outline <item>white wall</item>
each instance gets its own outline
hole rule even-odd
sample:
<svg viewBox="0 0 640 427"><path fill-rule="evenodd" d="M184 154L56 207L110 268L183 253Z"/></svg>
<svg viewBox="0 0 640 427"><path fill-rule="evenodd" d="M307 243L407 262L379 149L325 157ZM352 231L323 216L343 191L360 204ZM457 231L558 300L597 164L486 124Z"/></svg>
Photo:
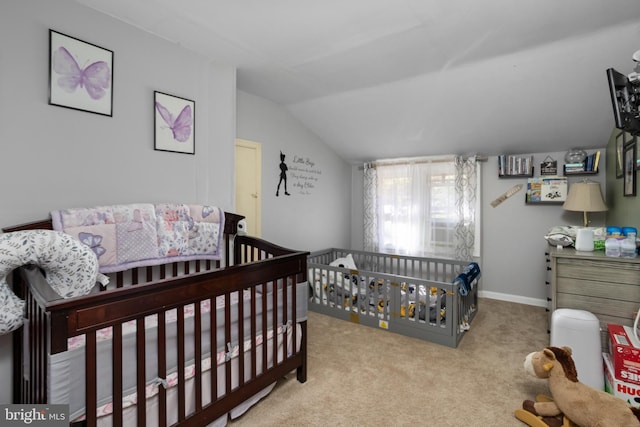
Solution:
<svg viewBox="0 0 640 427"><path fill-rule="evenodd" d="M546 305L545 271L544 252L550 247L543 237L552 226L563 225L582 226L583 217L582 213L566 211L559 205L544 205L524 204L524 190L496 207L491 207L490 202L517 183L526 184L526 179L497 178L497 157L493 156L483 166L483 222L482 261L483 271L482 288L484 296L537 305ZM597 175L577 177L569 177L569 184L587 178L601 183L603 196L606 192L605 140L601 150L600 171ZM558 161L558 166L561 171L565 152L554 153L534 153L535 174L539 176L539 166L548 154ZM593 226L604 226L606 213L591 213L589 217Z"/></svg>
<svg viewBox="0 0 640 427"><path fill-rule="evenodd" d="M31 0L2 2L0 13L0 36L4 42L0 51L0 130L3 166L0 170L0 180L4 183L3 202L0 206L0 227L21 221L41 219L52 209L103 203L173 201L213 203L225 209L233 209L233 143L235 136L235 71L233 67L213 63L208 59L70 1ZM114 51L113 117L105 116L48 105L49 28ZM153 151L153 95L154 89L195 100L195 155Z"/></svg>
<svg viewBox="0 0 640 427"><path fill-rule="evenodd" d="M283 108L276 104L262 98L238 90L237 103L237 138L254 141L262 144L262 237L284 246L310 251L333 247L348 247L349 242L351 182L351 167L331 150L314 134L304 127ZM304 166L308 170L313 169L316 173L301 172L314 179L309 182L314 186L305 189L295 185L296 160L310 160L313 165ZM285 162L289 168L288 181L289 196L285 196L281 186L279 198L275 195L280 173L279 164L281 151L286 155Z"/></svg>
<svg viewBox="0 0 640 427"><path fill-rule="evenodd" d="M552 226L563 225L582 225L582 213L564 211L561 205L541 205L525 204L526 178L498 178L497 157L491 156L487 161L481 163L482 173L481 197L482 201L482 222L481 267L482 271L481 296L533 305L546 306L545 269L544 254L549 246L543 237ZM354 196L352 200L351 248L363 249L362 218L362 172L355 165L353 169L354 183ZM605 141L601 149L600 172L596 175L587 176L591 180L601 182L603 195L606 194L606 154ZM564 152L554 153L534 153L535 176L539 176L539 164L549 155L558 161L560 172L563 164ZM524 184L523 190L494 208L489 203L516 184ZM604 226L606 213L594 213L589 215L593 226ZM569 178L569 185L586 177L573 176ZM357 189L361 197L354 197Z"/></svg>
<svg viewBox="0 0 640 427"><path fill-rule="evenodd" d="M214 63L210 60L82 6L71 0L11 0L0 2L0 119L2 202L0 206L0 227L46 218L51 209L92 206L98 204L169 201L214 204L226 210L234 209L233 168L235 131L236 72L234 67ZM49 28L114 51L113 117L104 116L48 105ZM153 151L153 95L154 89L194 100L196 123L195 155ZM10 378L11 336L0 336L0 378ZM11 382L4 380L0 386L0 403L11 402Z"/></svg>

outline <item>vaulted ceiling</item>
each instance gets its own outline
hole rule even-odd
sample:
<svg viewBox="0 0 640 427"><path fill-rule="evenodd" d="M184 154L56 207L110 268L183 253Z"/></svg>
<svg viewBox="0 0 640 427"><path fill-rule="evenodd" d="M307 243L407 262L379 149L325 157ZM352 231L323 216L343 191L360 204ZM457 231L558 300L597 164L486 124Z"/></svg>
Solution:
<svg viewBox="0 0 640 427"><path fill-rule="evenodd" d="M640 49L640 0L326 0L76 0L79 2L225 64L237 66L237 88L280 104L350 163L382 158L446 154L487 154L561 151L576 146L592 148L605 146L614 123L605 70L612 67L625 74L634 71L633 53Z"/></svg>

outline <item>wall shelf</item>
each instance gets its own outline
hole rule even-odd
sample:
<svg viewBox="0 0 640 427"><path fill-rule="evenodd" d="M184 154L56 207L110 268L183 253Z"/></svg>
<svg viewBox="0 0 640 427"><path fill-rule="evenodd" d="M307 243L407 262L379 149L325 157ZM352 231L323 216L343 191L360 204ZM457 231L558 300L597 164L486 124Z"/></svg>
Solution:
<svg viewBox="0 0 640 427"><path fill-rule="evenodd" d="M527 194L525 194L525 204L530 205L561 205L564 203L564 199L563 201L534 201L530 200L530 196Z"/></svg>
<svg viewBox="0 0 640 427"><path fill-rule="evenodd" d="M594 175L598 174L599 169L600 155L600 150L588 155L584 162L580 163L571 164L571 166L576 166L580 170L573 171L571 170L567 171L567 164L563 165L563 170L564 176Z"/></svg>
<svg viewBox="0 0 640 427"><path fill-rule="evenodd" d="M563 166L563 172L564 176L573 176L592 175L597 175L599 171L598 170L592 171L584 171L570 172L572 171L567 172L566 170L566 166Z"/></svg>
<svg viewBox="0 0 640 427"><path fill-rule="evenodd" d="M534 173L534 168L532 167L530 173L516 174L500 174L499 172L498 177L501 178L529 178L533 177Z"/></svg>

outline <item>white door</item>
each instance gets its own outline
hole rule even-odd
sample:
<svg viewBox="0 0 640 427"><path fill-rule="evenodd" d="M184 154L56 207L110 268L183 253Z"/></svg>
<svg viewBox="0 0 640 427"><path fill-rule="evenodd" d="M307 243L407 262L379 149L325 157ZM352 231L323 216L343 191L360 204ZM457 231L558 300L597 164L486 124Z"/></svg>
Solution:
<svg viewBox="0 0 640 427"><path fill-rule="evenodd" d="M258 142L236 139L235 147L235 175L236 187L235 191L236 195L236 213L245 216L247 224L247 230L248 234L256 237L261 237L261 146Z"/></svg>

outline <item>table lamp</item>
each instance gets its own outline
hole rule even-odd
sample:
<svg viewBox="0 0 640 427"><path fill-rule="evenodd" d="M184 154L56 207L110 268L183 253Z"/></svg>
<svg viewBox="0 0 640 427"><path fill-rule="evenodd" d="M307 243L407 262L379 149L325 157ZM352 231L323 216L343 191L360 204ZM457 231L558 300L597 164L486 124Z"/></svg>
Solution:
<svg viewBox="0 0 640 427"><path fill-rule="evenodd" d="M598 182L586 181L574 183L570 185L567 197L563 205L564 210L583 212L583 222L584 228L578 229L576 234L575 249L581 251L594 251L593 238L593 231L587 228L589 223L588 218L588 212L599 212L608 210L602 196L600 185Z"/></svg>

